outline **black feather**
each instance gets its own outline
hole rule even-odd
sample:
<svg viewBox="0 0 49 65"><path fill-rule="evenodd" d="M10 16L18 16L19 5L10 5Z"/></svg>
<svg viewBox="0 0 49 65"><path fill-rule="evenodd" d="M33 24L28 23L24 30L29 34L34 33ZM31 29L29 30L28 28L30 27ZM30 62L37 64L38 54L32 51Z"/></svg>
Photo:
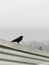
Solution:
<svg viewBox="0 0 49 65"><path fill-rule="evenodd" d="M11 42L15 42L19 43L21 40L22 42L23 36L21 36L17 38L11 41Z"/></svg>

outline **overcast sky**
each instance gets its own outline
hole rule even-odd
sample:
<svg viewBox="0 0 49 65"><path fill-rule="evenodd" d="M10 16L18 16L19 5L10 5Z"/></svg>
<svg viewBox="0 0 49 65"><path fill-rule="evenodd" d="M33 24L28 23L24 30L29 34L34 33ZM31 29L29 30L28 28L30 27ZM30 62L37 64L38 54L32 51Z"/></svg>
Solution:
<svg viewBox="0 0 49 65"><path fill-rule="evenodd" d="M49 40L49 0L0 0L0 38L8 40L10 40L20 35L24 35L24 36L25 40L24 38L25 42L27 40Z"/></svg>

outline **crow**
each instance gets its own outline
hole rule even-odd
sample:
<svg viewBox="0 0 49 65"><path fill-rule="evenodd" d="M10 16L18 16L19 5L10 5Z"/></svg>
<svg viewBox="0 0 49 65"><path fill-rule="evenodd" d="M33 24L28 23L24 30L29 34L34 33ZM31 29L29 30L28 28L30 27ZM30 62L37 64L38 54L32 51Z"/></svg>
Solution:
<svg viewBox="0 0 49 65"><path fill-rule="evenodd" d="M19 43L21 40L22 42L23 36L19 36L19 37L11 41L11 42L15 42Z"/></svg>

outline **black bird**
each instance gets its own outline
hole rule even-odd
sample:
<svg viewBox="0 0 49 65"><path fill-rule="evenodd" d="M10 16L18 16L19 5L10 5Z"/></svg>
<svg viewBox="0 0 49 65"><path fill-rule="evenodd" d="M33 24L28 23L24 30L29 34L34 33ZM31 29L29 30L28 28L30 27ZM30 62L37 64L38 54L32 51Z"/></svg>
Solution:
<svg viewBox="0 0 49 65"><path fill-rule="evenodd" d="M19 43L23 38L23 36L21 36L17 38L11 41L11 42L15 42Z"/></svg>

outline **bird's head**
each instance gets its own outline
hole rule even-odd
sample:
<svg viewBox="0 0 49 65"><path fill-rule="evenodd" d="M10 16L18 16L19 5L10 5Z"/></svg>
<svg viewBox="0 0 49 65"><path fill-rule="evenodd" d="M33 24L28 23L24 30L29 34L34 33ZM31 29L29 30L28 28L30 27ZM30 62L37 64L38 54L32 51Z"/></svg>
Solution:
<svg viewBox="0 0 49 65"><path fill-rule="evenodd" d="M19 36L22 38L23 38L23 36Z"/></svg>

